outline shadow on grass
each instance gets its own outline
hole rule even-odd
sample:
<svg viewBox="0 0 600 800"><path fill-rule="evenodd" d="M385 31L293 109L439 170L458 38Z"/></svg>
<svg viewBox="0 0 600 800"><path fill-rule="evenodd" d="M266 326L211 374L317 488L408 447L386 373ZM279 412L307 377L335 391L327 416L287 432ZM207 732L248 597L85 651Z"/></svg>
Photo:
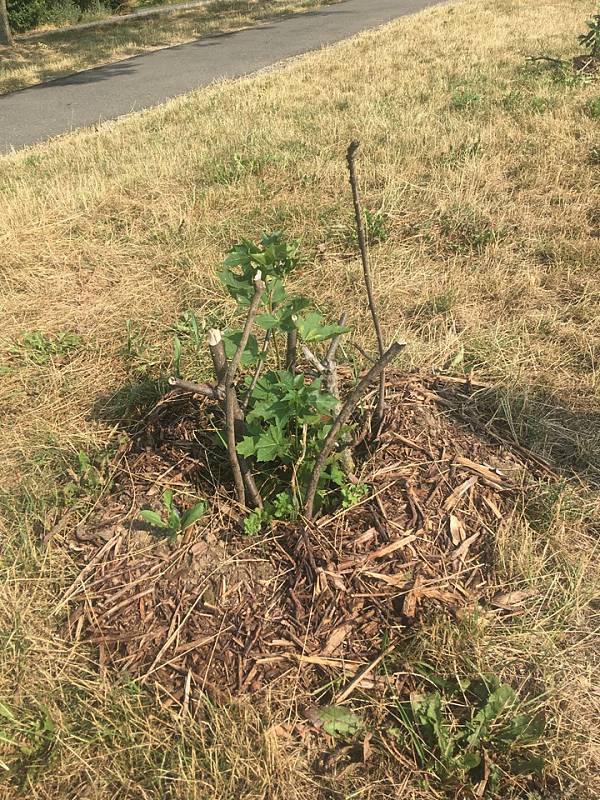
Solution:
<svg viewBox="0 0 600 800"><path fill-rule="evenodd" d="M168 385L164 379L142 378L138 382L133 381L126 384L117 390L108 394L100 395L94 402L90 416L92 420L119 427L126 431L131 431L153 408L156 404L168 391Z"/></svg>
<svg viewBox="0 0 600 800"><path fill-rule="evenodd" d="M579 410L568 407L542 387L534 388L525 395L504 387L499 388L474 391L466 400L464 408L465 413L474 413L489 430L509 440L515 441L543 459L553 468L567 477L574 477L584 482L591 488L600 490L600 410L590 409Z"/></svg>

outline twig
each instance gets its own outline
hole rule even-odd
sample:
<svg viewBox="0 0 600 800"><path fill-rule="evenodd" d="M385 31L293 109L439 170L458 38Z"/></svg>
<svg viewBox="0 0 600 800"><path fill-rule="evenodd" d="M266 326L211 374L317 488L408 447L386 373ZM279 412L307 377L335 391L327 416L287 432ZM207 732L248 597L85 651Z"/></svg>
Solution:
<svg viewBox="0 0 600 800"><path fill-rule="evenodd" d="M334 705L339 705L346 701L357 687L367 675L371 673L381 662L396 646L395 642L383 650L378 657L364 668L356 673L354 678L350 683L333 701Z"/></svg>
<svg viewBox="0 0 600 800"><path fill-rule="evenodd" d="M310 520L313 516L313 510L315 497L322 470L335 444L340 431L349 418L372 382L377 379L385 368L407 344L396 340L369 370L347 398L338 414L322 447L312 472L307 490L304 511L306 517Z"/></svg>
<svg viewBox="0 0 600 800"><path fill-rule="evenodd" d="M341 340L342 334L337 334L331 341L325 357L325 362L335 359L336 354L338 346ZM338 321L338 326L343 327L346 322L347 316L346 312L343 312Z"/></svg>
<svg viewBox="0 0 600 800"><path fill-rule="evenodd" d="M385 347L374 297L369 260L368 248L364 225L358 184L355 167L355 154L361 144L355 140L349 146L347 152L347 160L355 214L359 246L362 262L364 279L369 306L375 330L380 358L384 355ZM383 420L385 405L385 370L380 373L380 381L379 394L376 413L380 425Z"/></svg>
<svg viewBox="0 0 600 800"><path fill-rule="evenodd" d="M566 62L562 59L545 55L541 55L539 56L529 56L525 59L531 62L543 61L547 61L561 66L566 65Z"/></svg>
<svg viewBox="0 0 600 800"><path fill-rule="evenodd" d="M239 503L244 506L246 501L244 485L244 481L236 448L236 412L240 411L234 384L235 376L250 335L252 324L259 307L265 287L260 271L257 271L254 282L255 292L249 307L241 338L233 357L229 363L224 377L225 391L225 406L227 445L236 489L236 495Z"/></svg>
<svg viewBox="0 0 600 800"><path fill-rule="evenodd" d="M272 330L268 330L266 333L261 350L261 357L257 365L252 379L241 406L243 412L245 412L252 394L259 380L264 364L264 359L270 343L272 335Z"/></svg>
<svg viewBox="0 0 600 800"><path fill-rule="evenodd" d="M199 384L189 381L180 379L172 376L167 380L170 386L186 391L190 391L218 401L222 401L225 395L221 387L214 387L208 384Z"/></svg>
<svg viewBox="0 0 600 800"><path fill-rule="evenodd" d="M350 345L356 349L365 359L371 363L376 363L376 359L369 355L360 345L355 342L350 341Z"/></svg>
<svg viewBox="0 0 600 800"><path fill-rule="evenodd" d="M286 353L285 368L293 373L295 373L297 356L297 332L296 327L287 332Z"/></svg>
<svg viewBox="0 0 600 800"><path fill-rule="evenodd" d="M310 364L312 364L319 374L325 373L326 369L325 367L317 357L310 349L305 343L301 343L300 347L305 358Z"/></svg>

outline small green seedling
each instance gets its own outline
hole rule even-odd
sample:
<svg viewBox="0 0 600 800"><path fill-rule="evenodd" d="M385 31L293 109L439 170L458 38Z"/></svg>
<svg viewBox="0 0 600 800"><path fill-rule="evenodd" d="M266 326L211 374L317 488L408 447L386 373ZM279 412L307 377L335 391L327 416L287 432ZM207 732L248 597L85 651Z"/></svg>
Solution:
<svg viewBox="0 0 600 800"><path fill-rule="evenodd" d="M537 774L543 770L544 760L541 744L545 726L543 718L534 713L524 713L523 706L512 687L501 683L492 675L473 680L446 680L432 675L428 679L440 688L435 691L412 694L409 701L397 702L393 712L398 724L389 731L398 741L413 753L420 767L444 786L454 790L479 784L485 771L489 772L489 789L497 788L503 773L514 776Z"/></svg>
<svg viewBox="0 0 600 800"><path fill-rule="evenodd" d="M174 505L173 500L173 492L167 489L163 494L163 498L164 516L150 509L145 509L140 512L140 518L154 527L159 529L165 533L170 541L174 541L178 534L182 533L202 517L206 513L207 507L205 500L197 503L181 515Z"/></svg>
<svg viewBox="0 0 600 800"><path fill-rule="evenodd" d="M461 87L454 92L450 101L450 106L452 110L459 111L472 110L479 106L482 100L481 94L470 88L466 87Z"/></svg>
<svg viewBox="0 0 600 800"><path fill-rule="evenodd" d="M587 116L591 118L596 120L600 120L600 96L595 98L589 99L584 106L584 111Z"/></svg>
<svg viewBox="0 0 600 800"><path fill-rule="evenodd" d="M96 456L93 462L85 452L79 450L76 462L73 466L68 468L68 472L72 479L63 486L63 495L66 503L71 504L78 498L84 496L91 497L98 496L104 488L110 488L111 483L109 475L110 459L110 451L105 452Z"/></svg>
<svg viewBox="0 0 600 800"><path fill-rule="evenodd" d="M306 711L306 715L311 722L317 727L323 730L328 735L338 739L347 740L355 736L360 730L362 726L362 722L357 715L345 706L338 706L332 705L321 707L309 707Z"/></svg>
<svg viewBox="0 0 600 800"><path fill-rule="evenodd" d="M18 342L9 348L9 353L12 357L41 366L46 364L56 357L66 356L81 345L81 337L71 332L60 332L52 337L39 331L31 331L23 334Z"/></svg>
<svg viewBox="0 0 600 800"><path fill-rule="evenodd" d="M591 57L597 58L600 57L600 11L594 15L591 20L587 20L586 25L589 30L578 37L578 41L582 46L586 48Z"/></svg>
<svg viewBox="0 0 600 800"><path fill-rule="evenodd" d="M35 712L18 712L0 700L0 775L23 789L29 784L30 779L47 766L52 757L56 742L56 726L47 709L43 706Z"/></svg>

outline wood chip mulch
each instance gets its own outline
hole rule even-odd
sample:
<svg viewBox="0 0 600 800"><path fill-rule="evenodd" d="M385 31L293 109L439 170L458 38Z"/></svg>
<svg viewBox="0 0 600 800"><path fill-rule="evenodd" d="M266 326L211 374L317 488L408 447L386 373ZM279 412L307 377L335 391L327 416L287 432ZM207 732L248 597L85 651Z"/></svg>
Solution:
<svg viewBox="0 0 600 800"><path fill-rule="evenodd" d="M161 685L174 700L187 708L203 691L218 698L255 692L281 681L311 688L331 683L335 690L382 688L393 676L382 677L376 668L387 645L405 636L423 613L434 609L450 615L489 599L498 525L510 523L528 470L523 456L459 412L464 384L412 375L389 378L388 419L376 447L366 448L359 475L370 486L370 497L359 505L318 520L303 536L300 524L282 523L255 539L243 536L239 511L226 490L227 466L209 431L211 408L186 395L163 400L118 460L112 490L93 515L77 528L67 545L82 570L64 598L71 635L97 645L101 665ZM140 508L160 508L160 496L167 487L192 505L199 496L207 498L212 512L172 544L139 522Z"/></svg>

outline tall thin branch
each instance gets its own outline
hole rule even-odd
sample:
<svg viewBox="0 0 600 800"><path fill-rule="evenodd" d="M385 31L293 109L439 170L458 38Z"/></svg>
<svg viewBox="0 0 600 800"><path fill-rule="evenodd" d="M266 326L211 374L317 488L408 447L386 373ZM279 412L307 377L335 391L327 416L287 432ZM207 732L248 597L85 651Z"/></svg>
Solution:
<svg viewBox="0 0 600 800"><path fill-rule="evenodd" d="M241 505L245 505L246 500L243 475L236 447L236 430L239 426L236 422L236 417L241 413L234 384L236 373L249 338L253 322L257 314L265 287L260 271L257 271L254 282L255 292L249 307L241 338L234 355L228 365L224 376L226 428L227 444L236 491L237 498Z"/></svg>
<svg viewBox="0 0 600 800"><path fill-rule="evenodd" d="M347 160L355 214L358 240L362 263L365 286L370 310L376 335L380 358L384 355L385 347L374 296L370 267L367 239L365 231L358 183L355 166L355 156L360 144L356 139L349 146L347 152ZM380 383L377 410L377 416L380 425L383 419L385 406L385 370L382 371L379 377Z"/></svg>
<svg viewBox="0 0 600 800"><path fill-rule="evenodd" d="M313 469L307 489L304 509L304 513L307 519L312 519L314 511L314 502L322 470L334 447L341 430L348 420L363 396L372 382L378 378L386 367L406 345L406 343L397 341L392 344L369 370L347 398L338 414L322 447Z"/></svg>

